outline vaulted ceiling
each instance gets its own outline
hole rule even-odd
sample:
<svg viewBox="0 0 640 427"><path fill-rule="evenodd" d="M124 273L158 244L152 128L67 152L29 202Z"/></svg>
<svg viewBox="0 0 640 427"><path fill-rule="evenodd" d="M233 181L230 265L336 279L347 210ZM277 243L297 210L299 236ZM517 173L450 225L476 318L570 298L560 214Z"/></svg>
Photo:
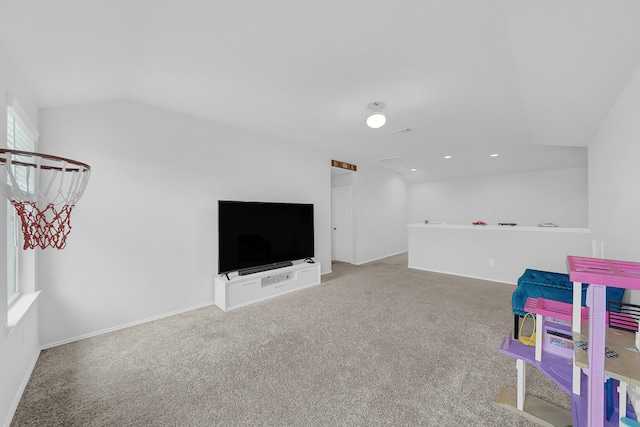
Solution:
<svg viewBox="0 0 640 427"><path fill-rule="evenodd" d="M132 99L235 127L274 136L283 141L322 148L339 160L376 165L398 171L412 182L585 166L587 161L586 148L640 61L640 2L633 0L273 0L269 1L203 0L0 0L0 40L23 74L41 108L119 99ZM388 124L376 130L365 127L368 103L384 101Z"/></svg>

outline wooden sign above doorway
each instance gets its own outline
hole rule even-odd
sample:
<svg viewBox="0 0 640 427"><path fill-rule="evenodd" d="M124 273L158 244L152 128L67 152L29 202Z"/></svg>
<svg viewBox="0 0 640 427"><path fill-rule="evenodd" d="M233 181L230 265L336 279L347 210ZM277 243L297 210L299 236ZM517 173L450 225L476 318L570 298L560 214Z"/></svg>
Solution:
<svg viewBox="0 0 640 427"><path fill-rule="evenodd" d="M353 171L357 171L357 167L356 165L343 162L335 160L332 160L332 167L336 167L341 169Z"/></svg>

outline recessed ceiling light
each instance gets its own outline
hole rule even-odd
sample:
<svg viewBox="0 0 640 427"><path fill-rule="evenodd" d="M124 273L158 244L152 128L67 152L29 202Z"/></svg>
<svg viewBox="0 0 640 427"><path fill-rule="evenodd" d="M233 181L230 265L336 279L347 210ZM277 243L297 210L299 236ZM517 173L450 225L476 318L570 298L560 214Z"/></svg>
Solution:
<svg viewBox="0 0 640 427"><path fill-rule="evenodd" d="M444 158L446 159L450 159L453 157L450 155L445 155Z"/></svg>
<svg viewBox="0 0 640 427"><path fill-rule="evenodd" d="M498 157L499 155L500 154L494 153L489 156L491 157Z"/></svg>
<svg viewBox="0 0 640 427"><path fill-rule="evenodd" d="M414 172L418 170L416 168L412 168L411 171Z"/></svg>

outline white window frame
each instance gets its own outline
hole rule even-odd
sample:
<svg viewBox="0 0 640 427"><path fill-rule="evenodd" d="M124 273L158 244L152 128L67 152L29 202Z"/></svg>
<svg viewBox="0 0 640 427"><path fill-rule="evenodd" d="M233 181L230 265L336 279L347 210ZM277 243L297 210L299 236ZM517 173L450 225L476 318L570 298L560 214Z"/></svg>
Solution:
<svg viewBox="0 0 640 427"><path fill-rule="evenodd" d="M7 207L7 291L7 304L10 306L15 303L20 296L21 292L19 271L20 265L19 266L18 238L18 224L16 223L17 215L15 209L7 199L6 203Z"/></svg>
<svg viewBox="0 0 640 427"><path fill-rule="evenodd" d="M21 222L13 205L7 199L7 303L9 307L14 306L23 294L35 290L35 261L34 254L27 254L22 249L22 238ZM39 133L15 100L10 97L8 101L7 112L7 148L25 151L36 151Z"/></svg>

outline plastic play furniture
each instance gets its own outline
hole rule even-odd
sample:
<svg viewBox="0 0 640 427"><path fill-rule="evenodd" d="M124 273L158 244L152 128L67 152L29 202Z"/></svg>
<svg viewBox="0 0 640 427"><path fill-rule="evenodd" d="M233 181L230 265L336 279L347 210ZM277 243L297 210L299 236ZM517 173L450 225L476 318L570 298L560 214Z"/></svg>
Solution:
<svg viewBox="0 0 640 427"><path fill-rule="evenodd" d="M621 383L640 385L640 355L624 349L627 344L633 345L633 334L627 333L630 340L618 343L612 342L625 334L607 336L606 321L607 298L606 294L607 286L628 289L640 290L640 263L592 258L567 256L570 280L574 283L573 329L575 341L587 338L588 348L586 352L576 349L575 353L576 365L581 367L587 375L587 393L586 410L581 409L584 405L584 399L574 397L579 395L574 384L573 392L574 426L584 425L584 417L588 427L604 427L605 419L604 409L605 393L604 385L607 376L620 379ZM588 332L581 334L580 309L578 304L583 283L589 283L587 298L589 313ZM605 364L605 348L610 346L616 347L620 357L609 359ZM587 356L586 361L580 357L584 352ZM626 392L621 389L621 401L623 392L626 400Z"/></svg>
<svg viewBox="0 0 640 427"><path fill-rule="evenodd" d="M503 339L499 352L516 358L517 378L517 389L503 386L499 392L497 402L542 425L584 427L619 426L638 417L632 405L627 403L627 391L640 386L640 354L626 349L634 347L635 333L611 329L607 332L607 286L622 289L640 289L640 263L635 263L578 257L568 257L569 275L572 284L574 305L541 298L528 298L522 309L537 314L537 347L527 346L510 336ZM567 411L541 399L526 394L525 379L525 364L532 364L571 396L572 411ZM589 283L586 298L588 307L582 307L583 283ZM618 353L618 357L605 359L605 347ZM569 346L573 347L573 361L567 350ZM566 344L566 348L554 348L554 344ZM563 339L552 344L554 335ZM572 343L567 338L567 331L571 332ZM614 399L617 390L619 399Z"/></svg>
<svg viewBox="0 0 640 427"><path fill-rule="evenodd" d="M521 343L510 336L504 338L500 348L500 352L516 359L517 379L517 388L509 387L500 387L496 402L517 413L544 426L565 426L574 424L571 411L565 409L526 393L526 365L530 364L548 377L567 394L571 393L572 381L572 369L566 358L551 354L546 354L539 362L535 357L535 348Z"/></svg>
<svg viewBox="0 0 640 427"><path fill-rule="evenodd" d="M560 426L571 425L573 421L571 412L526 393L526 363L531 364L552 380L567 394L571 394L572 380L572 370L570 361L573 357L573 345L571 334L572 304L541 298L534 298L528 297L523 307L524 311L536 314L536 347L527 346L510 337L504 338L500 351L505 354L516 358L517 378L517 388L502 387L497 398L497 402L540 424L550 426ZM553 344L551 340L557 340L567 344L564 348ZM582 307L583 320L587 320L588 308Z"/></svg>
<svg viewBox="0 0 640 427"><path fill-rule="evenodd" d="M567 359L573 359L573 350L571 322L572 318L572 304L540 298L528 298L524 308L526 312L536 314L536 333L535 361L542 361L542 351L563 357ZM588 321L588 307L581 307L581 321ZM567 342L571 339L571 343Z"/></svg>
<svg viewBox="0 0 640 427"><path fill-rule="evenodd" d="M568 274L557 273L532 269L526 269L517 282L517 287L512 296L512 309L514 316L514 338L518 339L518 327L520 320L520 316L524 316L526 312L525 305L528 298L539 298L573 304L573 284L570 280ZM624 293L624 289L611 288L607 288L607 299L610 301L621 301ZM583 284L581 288L581 306L586 306L586 296L587 284Z"/></svg>
<svg viewBox="0 0 640 427"><path fill-rule="evenodd" d="M563 426L572 424L573 420L571 412L531 395L526 394L526 364L531 364L552 380L567 394L571 394L572 380L572 369L569 362L573 355L572 346L561 351L547 351L550 349L555 350L550 342L549 331L559 332L566 340L571 335L572 304L540 298L534 298L528 297L523 307L526 312L536 314L536 343L535 347L525 345L514 338L506 337L503 341L499 352L516 358L517 378L517 388L502 387L499 392L497 403L501 404L540 424L550 426ZM586 320L587 311L585 307L583 311ZM547 346L544 356L542 351Z"/></svg>
<svg viewBox="0 0 640 427"><path fill-rule="evenodd" d="M636 421L626 417L624 417L620 419L620 426L629 427L640 427L640 423L639 423Z"/></svg>

